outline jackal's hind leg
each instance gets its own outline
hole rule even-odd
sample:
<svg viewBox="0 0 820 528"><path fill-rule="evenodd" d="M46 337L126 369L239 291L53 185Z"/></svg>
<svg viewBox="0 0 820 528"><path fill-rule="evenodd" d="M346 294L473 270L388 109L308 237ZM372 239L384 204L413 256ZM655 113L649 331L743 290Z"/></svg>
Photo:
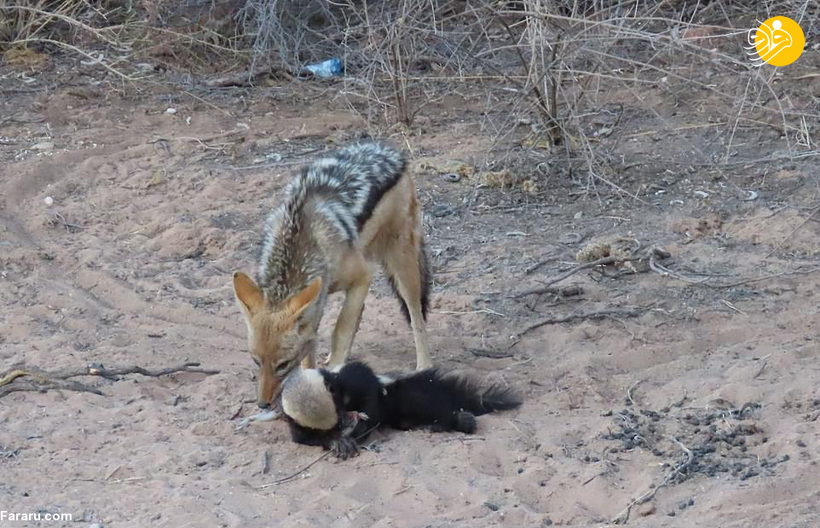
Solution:
<svg viewBox="0 0 820 528"><path fill-rule="evenodd" d="M344 364L348 357L353 344L354 339L359 327L366 297L368 293L372 279L372 274L365 264L355 280L347 290L345 294L345 299L334 329L331 342L331 353L327 361L328 366L332 367Z"/></svg>
<svg viewBox="0 0 820 528"><path fill-rule="evenodd" d="M429 352L426 328L425 305L429 286L427 282L429 275L426 268L427 262L421 245L415 247L408 245L401 247L398 243L394 249L383 259L384 269L394 286L408 312L411 327L413 332L417 363L416 369L421 370L432 367L432 360Z"/></svg>

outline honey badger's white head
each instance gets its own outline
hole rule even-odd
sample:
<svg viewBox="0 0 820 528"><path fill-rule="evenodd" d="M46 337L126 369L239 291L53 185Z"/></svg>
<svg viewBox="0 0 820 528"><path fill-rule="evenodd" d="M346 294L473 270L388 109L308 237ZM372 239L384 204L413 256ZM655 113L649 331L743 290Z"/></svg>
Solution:
<svg viewBox="0 0 820 528"><path fill-rule="evenodd" d="M282 394L282 405L284 413L301 426L324 431L334 428L338 422L338 416L336 406L332 396L325 383L323 375L316 369L297 369L289 374L284 383Z"/></svg>

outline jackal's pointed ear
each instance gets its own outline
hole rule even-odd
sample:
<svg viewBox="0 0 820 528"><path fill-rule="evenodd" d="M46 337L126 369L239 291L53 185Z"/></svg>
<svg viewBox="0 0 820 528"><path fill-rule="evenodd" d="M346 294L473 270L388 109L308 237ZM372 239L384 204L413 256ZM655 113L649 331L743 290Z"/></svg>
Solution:
<svg viewBox="0 0 820 528"><path fill-rule="evenodd" d="M298 293L292 296L286 301L284 310L289 321L293 321L308 308L312 301L318 298L321 291L322 283L322 278L318 277L311 282L308 286Z"/></svg>
<svg viewBox="0 0 820 528"><path fill-rule="evenodd" d="M264 306L264 296L262 292L252 279L244 273L236 271L233 275L233 284L235 296L243 311L248 315L260 309Z"/></svg>

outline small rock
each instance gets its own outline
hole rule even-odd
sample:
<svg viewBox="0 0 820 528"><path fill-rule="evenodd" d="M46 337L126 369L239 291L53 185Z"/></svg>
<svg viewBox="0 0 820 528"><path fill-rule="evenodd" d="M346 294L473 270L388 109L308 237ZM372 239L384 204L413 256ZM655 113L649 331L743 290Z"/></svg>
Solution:
<svg viewBox="0 0 820 528"><path fill-rule="evenodd" d="M548 517L544 520L544 526L549 526L553 525L553 521Z"/></svg>
<svg viewBox="0 0 820 528"><path fill-rule="evenodd" d="M46 151L52 150L54 147L54 143L49 141L45 141L47 142L41 142L36 144L31 147L31 150L35 150Z"/></svg>
<svg viewBox="0 0 820 528"><path fill-rule="evenodd" d="M796 444L798 445L796 446L803 448L807 447L806 443L801 440L797 440Z"/></svg>
<svg viewBox="0 0 820 528"><path fill-rule="evenodd" d="M461 175L457 173L447 173L445 174L441 174L439 177L444 180L453 183L459 182L461 179Z"/></svg>
<svg viewBox="0 0 820 528"><path fill-rule="evenodd" d="M484 506L488 507L490 510L494 511L494 512L499 510L499 506L491 502L487 501L485 501L484 504Z"/></svg>
<svg viewBox="0 0 820 528"><path fill-rule="evenodd" d="M672 511L670 511L666 514L670 517L675 517L676 515L676 513L673 509Z"/></svg>
<svg viewBox="0 0 820 528"><path fill-rule="evenodd" d="M648 516L653 515L656 511L654 504L649 503L645 503L639 508L638 513L640 516L644 517Z"/></svg>
<svg viewBox="0 0 820 528"><path fill-rule="evenodd" d="M166 114L170 114L172 115L177 113L177 109L173 108L167 108L165 112Z"/></svg>
<svg viewBox="0 0 820 528"><path fill-rule="evenodd" d="M53 205L54 201L52 197L51 196L47 196L44 200L45 205L50 207L51 206Z"/></svg>
<svg viewBox="0 0 820 528"><path fill-rule="evenodd" d="M448 216L454 213L454 209L450 206L445 204L446 205L437 205L433 211L433 215L438 218Z"/></svg>

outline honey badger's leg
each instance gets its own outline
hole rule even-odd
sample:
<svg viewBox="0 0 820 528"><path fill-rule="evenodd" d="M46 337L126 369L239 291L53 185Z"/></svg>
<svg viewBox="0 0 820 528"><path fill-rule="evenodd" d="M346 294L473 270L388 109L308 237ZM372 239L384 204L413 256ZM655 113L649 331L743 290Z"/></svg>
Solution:
<svg viewBox="0 0 820 528"><path fill-rule="evenodd" d="M426 317L428 308L431 274L424 245L418 200L413 193L410 200L408 222L395 241L389 245L382 259L385 271L390 281L403 303L403 308L412 328L416 350L417 370L421 370L432 366L432 360L429 351L426 327Z"/></svg>
<svg viewBox="0 0 820 528"><path fill-rule="evenodd" d="M331 346L331 354L327 362L330 367L341 365L345 363L348 357L361 321L364 304L372 279L372 274L366 261L358 254L354 261L348 263L345 270L349 284L345 294L345 300L332 335Z"/></svg>

